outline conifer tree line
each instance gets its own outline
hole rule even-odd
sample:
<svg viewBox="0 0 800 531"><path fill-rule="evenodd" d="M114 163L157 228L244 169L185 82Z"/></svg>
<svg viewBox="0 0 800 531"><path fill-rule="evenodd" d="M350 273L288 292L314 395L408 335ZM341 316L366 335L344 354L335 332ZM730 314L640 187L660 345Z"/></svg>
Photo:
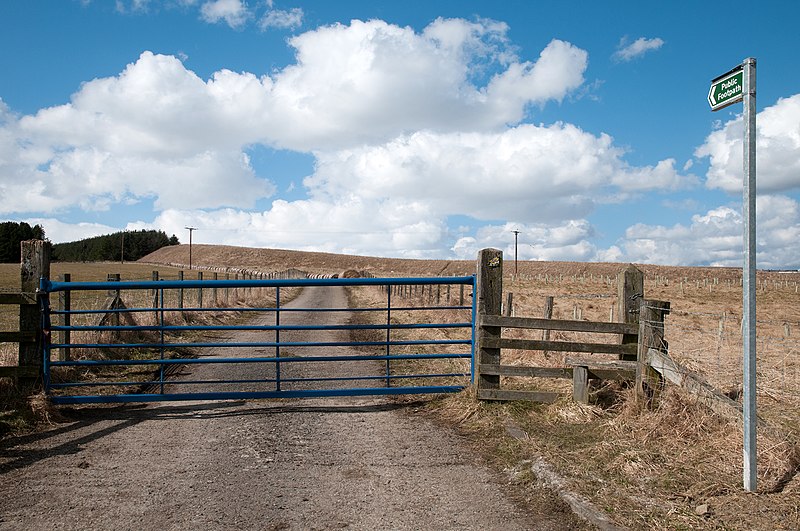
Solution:
<svg viewBox="0 0 800 531"><path fill-rule="evenodd" d="M38 224L32 227L28 223L22 222L19 223L9 221L0 223L0 263L19 263L21 255L20 241L35 239L45 239L45 232L43 227Z"/></svg>
<svg viewBox="0 0 800 531"><path fill-rule="evenodd" d="M73 242L54 244L50 258L54 261L135 261L164 246L180 244L178 238L174 235L168 237L165 232L153 230L141 230L119 232L85 239ZM4 222L0 225L0 263L20 263L20 242L29 239L45 239L45 229L39 225L32 227L28 223Z"/></svg>

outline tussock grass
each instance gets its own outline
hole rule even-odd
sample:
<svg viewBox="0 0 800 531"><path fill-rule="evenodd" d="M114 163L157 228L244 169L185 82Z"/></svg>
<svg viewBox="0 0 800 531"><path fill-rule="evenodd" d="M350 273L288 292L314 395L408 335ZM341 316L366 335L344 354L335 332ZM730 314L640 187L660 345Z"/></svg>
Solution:
<svg viewBox="0 0 800 531"><path fill-rule="evenodd" d="M567 397L549 405L513 402L497 403L476 401L473 389L429 400L423 413L462 434L497 467L514 472L514 481L523 489L537 489L537 476L520 466L542 456L564 477L569 488L584 495L622 524L633 529L800 529L800 481L797 446L800 441L800 359L796 339L800 334L800 275L759 272L758 314L759 360L759 413L770 424L759 429L759 494L745 494L741 487L742 429L740 422L719 417L675 388L667 388L654 409L645 409L633 399L632 389L609 382L592 389L590 406L575 404ZM643 265L646 298L670 301L672 310L665 324L671 355L683 365L703 375L712 385L735 396L741 390L741 270L718 268L692 268ZM546 296L555 296L554 318L608 321L616 300L615 276L623 265L556 262L520 262L518 278L511 277L507 261L503 300L513 291L516 316L541 317ZM402 260L274 250L194 245L195 264L277 270L294 267L316 273L330 274L352 269L369 271L376 276L424 276L474 274L475 261ZM565 353L548 354L503 350L503 363L561 367ZM569 391L569 381L504 379L501 386ZM187 263L189 246L175 246L155 252L147 260L163 263ZM373 288L359 288L350 293L355 306L367 306L386 297ZM385 314L357 314L358 322L385 323ZM359 331L354 337L360 340L383 340L382 331ZM392 312L393 323L409 319L403 312ZM551 333L551 339L576 339L566 333ZM416 371L414 366L392 365L394 371ZM412 333L395 331L392 338L413 338ZM440 330L435 337L452 338L453 330ZM510 331L506 337L526 337L522 331ZM446 319L460 320L461 316L449 315ZM605 338L582 338L588 342Z"/></svg>
<svg viewBox="0 0 800 531"><path fill-rule="evenodd" d="M670 529L800 529L798 476L799 454L791 433L783 429L765 426L759 429L759 493L756 497L742 490L742 423L719 416L676 387L667 387L652 410L637 402L629 385L613 382L599 382L591 388L591 405L575 404L570 398L570 380L503 378L502 388L536 389L561 392L564 398L551 405L517 402L495 403L477 401L471 387L459 394L434 400L426 408L427 414L467 436L497 467L514 472L513 481L530 490L540 483L533 472L519 473L521 465L543 457L566 479L570 489L581 494L609 513L619 523L633 528ZM503 364L561 367L566 353L549 353L503 350ZM607 320L612 297L582 307L583 319ZM614 337L552 331L550 339L613 342ZM575 317L575 302L557 303L554 316L571 319ZM384 294L363 290L353 297L356 304L385 300ZM541 338L541 331L506 330L506 337ZM398 322L419 322L420 317L392 311ZM419 304L421 300L392 298L398 304ZM412 372L417 368L398 365L397 370ZM448 338L448 330L434 335ZM457 320L452 314L444 319ZM524 315L538 315L535 310ZM748 508L757 507L753 515Z"/></svg>
<svg viewBox="0 0 800 531"><path fill-rule="evenodd" d="M742 424L718 416L675 388L666 389L654 410L644 408L635 401L632 390L618 387L613 390L617 397L609 407L577 404L566 398L550 405L515 402L489 403L477 401L472 391L442 398L428 405L425 413L467 436L480 451L501 469L520 471L520 464L543 457L565 478L569 489L583 495L608 513L617 523L638 529L797 529L800 524L797 508L800 492L797 476L798 456L796 447L765 429L759 431L759 469L760 495L743 493L741 485ZM538 481L535 474L514 474L514 481L523 481L525 488L536 488ZM708 505L708 512L701 515L696 510L703 505Z"/></svg>

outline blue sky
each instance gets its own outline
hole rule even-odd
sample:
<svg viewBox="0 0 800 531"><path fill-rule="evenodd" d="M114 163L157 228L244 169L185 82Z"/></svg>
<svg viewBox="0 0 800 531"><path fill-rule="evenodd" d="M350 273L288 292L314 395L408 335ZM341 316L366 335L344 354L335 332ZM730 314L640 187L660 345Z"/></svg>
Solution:
<svg viewBox="0 0 800 531"><path fill-rule="evenodd" d="M752 56L758 60L758 265L764 268L799 268L800 262L800 76L797 67L799 4L792 2L728 3L670 2L302 2L271 0L32 0L0 3L0 219L43 224L50 240L60 242L127 229L156 228L188 241L187 226L197 227L193 242L417 258L473 258L480 247L497 247L513 254L514 230L519 230L519 259L635 262L692 265L741 266L741 103L712 113L706 100L710 80Z"/></svg>

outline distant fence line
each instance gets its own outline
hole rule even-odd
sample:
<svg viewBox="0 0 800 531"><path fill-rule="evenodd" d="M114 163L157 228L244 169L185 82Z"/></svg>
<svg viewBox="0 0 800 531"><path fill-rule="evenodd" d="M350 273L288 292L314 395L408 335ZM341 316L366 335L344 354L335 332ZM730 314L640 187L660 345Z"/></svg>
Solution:
<svg viewBox="0 0 800 531"><path fill-rule="evenodd" d="M280 271L265 271L257 269L235 267L192 265L190 270L189 265L173 262L161 263L138 262L150 265L164 265L182 270L197 271L206 271L219 273L245 275L245 278L276 279L320 278L332 278L334 274L311 274L300 269L290 268Z"/></svg>
<svg viewBox="0 0 800 531"><path fill-rule="evenodd" d="M716 277L706 277L701 279L685 277L673 278L661 275L645 275L645 285L650 285L654 287L663 287L673 285L679 286L683 294L689 287L698 290L702 289L712 293L715 288L722 288L733 289L742 285L741 277L733 279ZM617 281L616 276L608 275L598 275L589 273L569 275L559 274L541 273L537 274L521 274L513 275L514 279L526 281L534 281L547 285L559 285L565 283L573 284L600 283L609 287L615 286ZM784 291L800 293L800 283L796 280L768 278L762 278L757 280L757 287L760 292L777 291ZM779 274L792 274L798 272L788 271Z"/></svg>
<svg viewBox="0 0 800 531"><path fill-rule="evenodd" d="M675 308L665 322L660 315L659 327L667 331L666 336L672 336L671 350L677 359L693 370L707 375L715 386L736 392L740 382L740 354L738 346L741 336L739 317L722 308L720 312L689 312ZM0 294L0 304L20 306L20 330L0 333L0 341L19 343L19 367L2 367L0 376L33 377L40 359L41 319L36 297L39 276L49 276L49 259L43 242L35 241L25 251L22 262L22 288L20 293ZM760 321L758 339L762 354L761 379L766 385L760 392L779 399L797 400L800 369L798 362L797 320L787 315L785 319ZM552 322L553 296L549 297L550 313L545 305L544 328L539 319L524 321L503 319L516 317L513 293L500 291L492 296L498 304L490 319L479 320L478 327L481 331L513 327L521 323L527 327L542 331L542 340L521 344L516 339L478 338L477 347L496 353L501 349L532 346L546 354L557 347L549 337L549 330L558 330ZM194 265L188 274L200 279L281 279L374 276L368 272L351 270L322 274L311 274L293 267L282 271L265 271L252 268ZM558 368L562 376L571 374L580 401L586 401L586 380L594 375L605 375L604 371L630 371L634 363L639 369L637 376L648 375L643 369L654 355L650 352L656 344L651 343L636 351L638 358L618 360L613 367L589 360L566 360L570 366ZM175 308L212 307L217 303L227 304L249 297L253 288L232 288L230 294L209 286L173 290L169 297L179 297L178 301L158 302ZM449 286L429 287L398 285L388 287L392 296L422 298L430 303L458 301L459 306L468 303L462 288L452 290ZM496 387L488 387L486 394L500 396L499 377L531 375L552 367L518 369L501 366L498 359L492 359L484 365L484 374ZM711 290L737 286L739 278L692 280L651 276L642 279L642 287L645 281L701 288ZM616 303L612 305L608 321L622 321L641 312L640 297L617 295ZM536 275L541 279L552 283L571 280L610 283L609 275ZM797 291L797 280L759 279L760 289ZM106 301L108 314L113 315L123 301L118 299L118 291L110 290ZM580 305L572 304L572 326L586 332ZM587 299L610 299L614 294L561 294L558 298ZM71 300L72 304L90 305L94 308L104 307L102 299L88 301ZM621 333L621 343L633 344L633 333ZM159 264L154 265L187 268L186 263ZM621 301L626 301L630 307L616 308ZM596 345L589 345L591 353L600 352ZM155 293L149 293L150 301L155 307ZM188 272L181 270L178 276L182 279ZM663 359L658 358L659 367L664 365Z"/></svg>

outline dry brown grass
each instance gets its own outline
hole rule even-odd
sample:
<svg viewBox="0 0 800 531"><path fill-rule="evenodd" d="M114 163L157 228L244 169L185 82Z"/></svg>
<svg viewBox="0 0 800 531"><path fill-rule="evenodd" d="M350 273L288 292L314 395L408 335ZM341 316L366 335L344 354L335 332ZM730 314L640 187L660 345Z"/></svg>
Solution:
<svg viewBox="0 0 800 531"><path fill-rule="evenodd" d="M800 477L800 449L794 427L800 407L791 397L797 390L789 380L781 389L781 408L761 407L760 411L772 424L759 430L759 496L744 493L742 487L742 422L719 416L676 387L666 389L654 409L644 409L634 401L631 389L609 381L593 389L593 405L578 405L568 398L572 382L563 380L503 378L503 387L559 391L566 397L552 405L480 403L472 390L435 402L427 411L434 417L470 437L498 467L516 471L535 456L543 456L568 479L571 487L607 511L618 522L633 528L674 529L799 529ZM739 332L738 323L720 339L718 320L697 310L713 301L729 303L726 320L736 321L731 299L734 286L716 289L695 299L684 293L678 310L668 317L668 331L675 331L676 357L696 370L712 369L719 380L740 377L741 342L730 339ZM530 279L507 279L506 288L514 293L516 315L541 316L546 294L555 295L554 317L607 321L615 301L613 281L572 278L576 290L564 294L561 282L541 280L538 286ZM503 350L503 363L541 366L562 367L566 354ZM613 342L615 338L608 335L553 332L550 339ZM759 322L761 366L773 358L762 346L771 340L763 335L784 330L770 322ZM762 297L762 321L769 304L780 304L786 294L793 295L794 284L782 285L769 297ZM538 484L534 474L511 474L521 488L532 489ZM542 331L505 330L505 337L541 338ZM768 366L760 371L760 393L778 393L761 381L777 368ZM356 302L378 301L386 295L362 290ZM659 298L671 299L668 285L651 283ZM418 297L392 299L398 305L418 305L425 302ZM425 316L410 316L399 310L392 313L398 320L425 321ZM453 330L439 330L434 335L438 338L453 337ZM702 364L709 351L714 355L713 363ZM708 326L713 332L709 341L703 342ZM455 314L438 320L457 320ZM401 331L398 337L411 337Z"/></svg>
<svg viewBox="0 0 800 531"><path fill-rule="evenodd" d="M51 278L58 279L65 273L71 274L71 281L106 281L108 274L120 274L123 280L151 280L153 271L158 271L161 278L176 279L179 269L172 267L133 263L122 264L109 262L81 263L64 263L56 262L51 264ZM20 291L20 268L18 264L0 264L0 292L12 293ZM98 308L105 301L106 293L74 292L73 297L73 308L78 309ZM17 331L19 326L18 306L0 305L0 331ZM0 343L0 365L17 365L18 349L16 344ZM50 302L54 305L58 305L58 296L54 295Z"/></svg>
<svg viewBox="0 0 800 531"><path fill-rule="evenodd" d="M419 285L414 296L393 295L392 299L391 324L415 323L420 324L445 324L470 322L470 310L401 310L402 307L427 307L461 305L459 300L460 292L455 284L450 291L450 299L447 298L446 286L440 286L438 302L436 296L437 286L426 286L426 292L423 296ZM391 362L391 374L400 375L443 374L470 374L470 360L457 358L440 358L425 360L395 360ZM436 340L469 340L471 335L470 328L430 328L426 329L392 329L391 341ZM349 298L351 307L362 307L381 308L387 305L387 293L376 287L349 287ZM468 345L397 345L392 347L391 354L419 354L424 353L447 354L457 354L470 351ZM465 376L444 378L411 378L395 381L393 385L403 386L422 385L469 385L469 378ZM354 315L353 321L359 324L386 324L386 312L369 312ZM354 341L386 341L385 330L359 330L353 334ZM374 347L370 352L380 354L386 353L384 347ZM463 304L470 305L472 300L466 297Z"/></svg>
<svg viewBox="0 0 800 531"><path fill-rule="evenodd" d="M594 390L592 406L579 405L566 398L551 405L519 403L488 403L476 401L472 390L432 401L426 411L433 417L466 435L496 465L515 470L533 456L544 456L568 480L569 486L607 511L619 523L634 528L673 529L800 529L800 485L797 444L800 439L800 373L797 338L800 334L800 274L759 272L758 315L758 386L759 412L773 428L759 430L759 494L745 494L741 488L742 430L740 423L719 417L674 388L667 389L654 410L641 409L631 398L631 391L610 383ZM665 324L672 357L733 397L741 386L741 293L739 269L689 268L644 265L646 298L670 301L672 310ZM624 265L544 262L520 262L518 276L512 279L513 263L507 261L504 292L514 292L514 311L517 316L542 316L545 296L555 296L554 317L607 321L616 302L616 274ZM332 274L351 269L368 271L376 276L422 276L474 274L474 261L399 260L299 252L195 245L192 254L197 265L257 268L264 271L298 268L314 273ZM564 355L503 351L503 363L561 366ZM187 263L188 246L165 248L147 258L154 263ZM503 384L568 391L568 381L508 379ZM359 289L352 297L365 303L381 296L376 290ZM517 474L515 480L525 489L536 485L533 475ZM449 337L455 331L438 331L436 337ZM512 332L538 338L541 332ZM709 510L700 516L696 511L706 504ZM553 338L572 339L565 332ZM392 315L403 321L403 311ZM445 319L461 319L453 314Z"/></svg>
<svg viewBox="0 0 800 531"><path fill-rule="evenodd" d="M21 389L9 378L0 379L0 432L26 430L41 424L48 424L53 417L54 409L42 406L42 395L36 394L29 400L24 399L25 389ZM142 264L88 263L53 263L50 276L55 279L70 272L72 281L105 281L109 273L120 274L122 280L151 280L153 271L157 271L162 279L177 279L179 270L173 267ZM51 372L52 382L75 381L94 383L113 381L141 382L153 379L153 371L141 366L106 366L93 368L56 367ZM216 304L212 304L212 291L206 289L203 295L203 306L245 307L275 305L275 289L244 288L218 291ZM167 311L163 317L166 325L207 324L233 324L249 318L242 312L217 312ZM72 333L70 344L91 343L158 343L157 332L77 332ZM153 349L117 348L91 348L71 348L69 357L74 360L146 359L154 357ZM96 310L104 308L109 300L109 294L104 291L73 291L71 305L71 310ZM181 297L185 308L199 307L200 292L196 289L176 290L164 290L164 306L176 308ZM154 294L147 290L121 290L120 296L128 308L151 308L154 303ZM19 292L19 265L3 264L0 268L0 291ZM70 387L69 394L107 394L133 391L131 386ZM125 314L120 324L153 325L160 321L160 315L150 311ZM0 344L0 363L12 366L17 364L18 348L16 344ZM18 307L8 306L1 323L3 330L18 330ZM71 325L97 325L104 314L73 314ZM194 355L182 347L165 352L166 357L186 357ZM282 302L291 301L300 291L296 289L283 289L281 293ZM61 303L58 294L52 294L51 307L58 308ZM53 358L63 359L64 351L54 349ZM181 335L180 341L191 341L192 337L191 333ZM184 278L196 278L188 271ZM54 323L59 324L62 318L55 316ZM55 334L52 339L57 342L62 338Z"/></svg>

